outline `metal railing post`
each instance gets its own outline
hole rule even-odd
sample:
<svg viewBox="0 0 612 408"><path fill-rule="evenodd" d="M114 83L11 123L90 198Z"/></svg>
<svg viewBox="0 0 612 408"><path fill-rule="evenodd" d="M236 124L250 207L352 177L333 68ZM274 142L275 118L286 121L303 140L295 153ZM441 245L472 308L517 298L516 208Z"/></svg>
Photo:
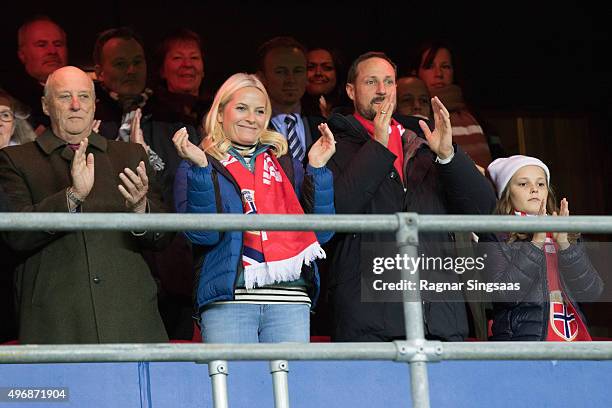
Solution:
<svg viewBox="0 0 612 408"><path fill-rule="evenodd" d="M228 370L227 361L221 360L215 360L208 363L208 371L211 379L213 402L213 406L216 408L229 408L228 398L227 383Z"/></svg>
<svg viewBox="0 0 612 408"><path fill-rule="evenodd" d="M423 310L419 287L419 271L416 267L413 272L402 268L401 279L414 283L415 291L404 291L403 295L404 301L404 318L406 334L406 340L424 344L424 331ZM423 351L423 347L418 347L418 351L410 362L410 370L412 405L416 408L429 408L430 404L429 399L428 374L426 362L427 358ZM418 232L418 221L417 214L411 213L398 214L400 221L396 237L400 256L406 255L411 258L417 258Z"/></svg>
<svg viewBox="0 0 612 408"><path fill-rule="evenodd" d="M289 408L288 374L288 361L284 360L272 360L270 363L270 371L272 375L273 383L273 388L275 408Z"/></svg>

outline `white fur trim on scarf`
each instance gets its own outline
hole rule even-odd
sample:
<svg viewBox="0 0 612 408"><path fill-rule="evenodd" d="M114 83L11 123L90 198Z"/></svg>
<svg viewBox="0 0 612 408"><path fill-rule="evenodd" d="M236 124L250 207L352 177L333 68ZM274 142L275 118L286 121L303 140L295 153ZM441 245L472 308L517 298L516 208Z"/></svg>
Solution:
<svg viewBox="0 0 612 408"><path fill-rule="evenodd" d="M301 275L302 265L308 265L316 259L322 259L326 258L326 254L318 242L314 242L294 257L278 261L266 262L246 266L244 272L245 282L245 286L247 290L276 283L293 281L299 279Z"/></svg>

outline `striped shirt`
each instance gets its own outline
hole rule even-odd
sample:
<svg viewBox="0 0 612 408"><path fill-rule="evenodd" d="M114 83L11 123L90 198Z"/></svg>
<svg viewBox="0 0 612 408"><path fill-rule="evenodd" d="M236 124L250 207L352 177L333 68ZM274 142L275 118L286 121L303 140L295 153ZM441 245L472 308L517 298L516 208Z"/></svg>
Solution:
<svg viewBox="0 0 612 408"><path fill-rule="evenodd" d="M247 291L245 287L236 288L235 293L235 300L231 301L226 301L214 302L217 304L236 303L259 304L304 304L311 305L311 301L308 295L305 287L273 286L267 286L262 288L255 288Z"/></svg>

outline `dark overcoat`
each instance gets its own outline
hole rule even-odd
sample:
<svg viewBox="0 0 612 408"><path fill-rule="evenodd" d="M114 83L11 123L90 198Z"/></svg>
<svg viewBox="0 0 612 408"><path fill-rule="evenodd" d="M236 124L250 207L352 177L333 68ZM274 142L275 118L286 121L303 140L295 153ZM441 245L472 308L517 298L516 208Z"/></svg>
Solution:
<svg viewBox="0 0 612 408"><path fill-rule="evenodd" d="M19 340L23 343L85 343L162 342L168 339L157 309L157 287L141 254L142 248L161 246L165 240L163 233L147 232L143 235L119 231L15 231L4 233L4 239L13 249L25 255L25 262L18 267L16 281L19 312ZM34 142L3 149L0 153L0 182L5 192L11 210L21 212L68 212L66 189L72 184L70 172L74 151L48 129ZM120 180L118 176L126 167L135 170L140 161L147 163L146 153L140 145L107 140L93 132L89 137L87 152L94 155L95 177L94 186L81 208L81 212L100 213L126 212L125 200L118 190ZM153 182L148 194L150 212L162 211L159 189Z"/></svg>

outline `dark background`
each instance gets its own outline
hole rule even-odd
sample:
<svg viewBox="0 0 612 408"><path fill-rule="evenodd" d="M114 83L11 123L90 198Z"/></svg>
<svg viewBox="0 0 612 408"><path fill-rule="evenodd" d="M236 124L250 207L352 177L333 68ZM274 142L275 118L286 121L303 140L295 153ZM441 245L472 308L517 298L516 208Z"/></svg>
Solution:
<svg viewBox="0 0 612 408"><path fill-rule="evenodd" d="M35 13L48 14L67 31L70 64L90 67L93 44L98 32L118 25L131 25L144 36L148 58L165 34L177 27L191 28L202 36L205 53L206 88L213 92L225 78L238 71L252 71L255 52L257 45L274 35L291 35L308 45L323 43L339 48L348 63L363 51L384 50L398 63L400 71L407 68L411 53L424 39L436 37L450 41L454 47L458 79L469 103L480 108L591 110L609 109L611 92L610 45L610 6L598 7L581 2L541 4L537 1L525 2L493 2L488 6L459 2L371 2L367 7L352 1L302 3L287 2L243 1L220 2L186 0L180 1L150 1L146 3L113 1L79 2L24 1L12 2L1 26L1 54L0 73L20 68L16 55L16 30L25 18Z"/></svg>

